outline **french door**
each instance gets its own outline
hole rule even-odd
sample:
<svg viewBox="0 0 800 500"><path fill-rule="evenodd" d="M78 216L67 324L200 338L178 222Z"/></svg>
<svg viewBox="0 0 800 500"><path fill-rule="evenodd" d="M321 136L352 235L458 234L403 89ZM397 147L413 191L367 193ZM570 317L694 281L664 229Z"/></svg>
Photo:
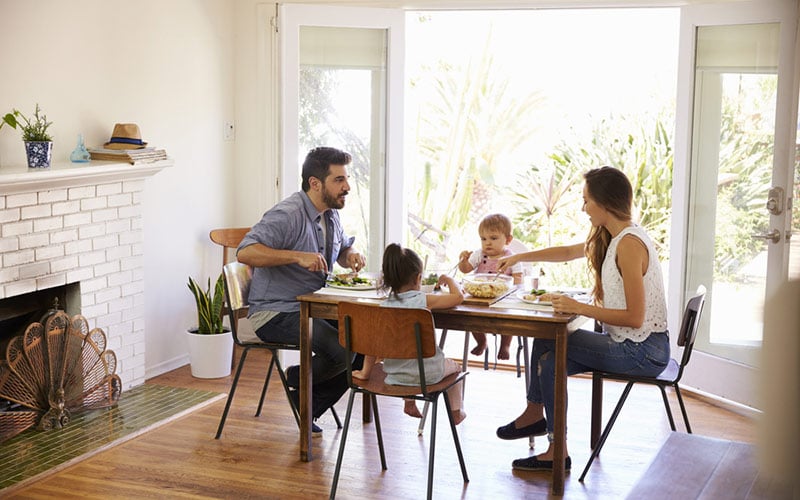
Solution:
<svg viewBox="0 0 800 500"><path fill-rule="evenodd" d="M403 118L403 12L396 10L287 4L280 6L278 15L281 50L281 64L282 198L294 192L300 184L300 169L307 150L317 146L333 146L352 153L353 162L349 168L351 190L341 214L345 231L356 238L356 245L367 257L367 271L379 271L383 250L387 242L401 242L405 206L402 189L386 189L389 185L402 186Z"/></svg>
<svg viewBox="0 0 800 500"><path fill-rule="evenodd" d="M675 163L675 199L673 219L670 302L679 305L701 283L709 289L692 364L683 381L706 392L758 408L758 370L760 366L764 303L800 261L800 255L792 249L792 195L797 186L796 155L798 86L796 1L772 0L683 7L681 17L681 39ZM672 324L677 324L678 307L672 307ZM800 332L783 332L797 336Z"/></svg>

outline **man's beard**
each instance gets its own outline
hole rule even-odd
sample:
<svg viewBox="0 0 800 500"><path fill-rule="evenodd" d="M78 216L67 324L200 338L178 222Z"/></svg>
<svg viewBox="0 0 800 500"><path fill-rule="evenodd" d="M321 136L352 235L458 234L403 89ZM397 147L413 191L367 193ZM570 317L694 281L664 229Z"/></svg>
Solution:
<svg viewBox="0 0 800 500"><path fill-rule="evenodd" d="M344 199L340 202L336 196L333 196L325 187L322 192L322 200L328 208L333 209L342 209L344 206ZM343 193L347 195L347 192Z"/></svg>

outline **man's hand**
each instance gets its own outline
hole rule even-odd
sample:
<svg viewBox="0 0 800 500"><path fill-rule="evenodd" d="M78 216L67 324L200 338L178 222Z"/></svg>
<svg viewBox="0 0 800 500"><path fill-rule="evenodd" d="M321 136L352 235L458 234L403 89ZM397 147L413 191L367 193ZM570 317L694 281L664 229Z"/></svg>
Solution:
<svg viewBox="0 0 800 500"><path fill-rule="evenodd" d="M348 253L346 261L349 268L353 269L353 271L357 272L364 268L366 264L365 257L361 254L355 251L352 251Z"/></svg>
<svg viewBox="0 0 800 500"><path fill-rule="evenodd" d="M297 264L311 272L322 272L327 274L328 270L326 261L321 253L301 252Z"/></svg>

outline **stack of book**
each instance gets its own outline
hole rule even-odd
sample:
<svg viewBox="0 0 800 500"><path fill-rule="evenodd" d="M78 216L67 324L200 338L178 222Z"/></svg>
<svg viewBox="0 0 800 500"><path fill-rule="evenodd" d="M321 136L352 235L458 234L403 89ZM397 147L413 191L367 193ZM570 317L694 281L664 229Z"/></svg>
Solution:
<svg viewBox="0 0 800 500"><path fill-rule="evenodd" d="M146 148L120 150L116 149L92 148L88 149L92 160L96 160L126 162L131 164L144 163L150 163L161 160L167 159L166 150L153 147L144 147Z"/></svg>

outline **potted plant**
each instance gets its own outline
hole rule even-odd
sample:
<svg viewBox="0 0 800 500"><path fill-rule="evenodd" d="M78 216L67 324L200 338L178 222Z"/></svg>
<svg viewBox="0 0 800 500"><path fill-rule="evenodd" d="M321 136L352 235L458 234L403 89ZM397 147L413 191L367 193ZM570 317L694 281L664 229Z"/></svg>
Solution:
<svg viewBox="0 0 800 500"><path fill-rule="evenodd" d="M222 308L224 300L223 277L220 273L212 292L210 278L204 291L194 279L189 278L188 287L194 296L197 310L198 323L196 327L187 331L191 369L192 376L199 378L218 378L228 376L231 370L233 351L233 339L229 328L225 327L222 320Z"/></svg>
<svg viewBox="0 0 800 500"><path fill-rule="evenodd" d="M42 114L39 106L37 102L34 114L32 120L25 116L19 110L15 109L3 116L0 122L0 128L6 124L15 129L20 128L22 132L22 137L25 144L27 159L29 168L49 168L52 154L52 136L46 131L53 123L48 121L46 115Z"/></svg>

